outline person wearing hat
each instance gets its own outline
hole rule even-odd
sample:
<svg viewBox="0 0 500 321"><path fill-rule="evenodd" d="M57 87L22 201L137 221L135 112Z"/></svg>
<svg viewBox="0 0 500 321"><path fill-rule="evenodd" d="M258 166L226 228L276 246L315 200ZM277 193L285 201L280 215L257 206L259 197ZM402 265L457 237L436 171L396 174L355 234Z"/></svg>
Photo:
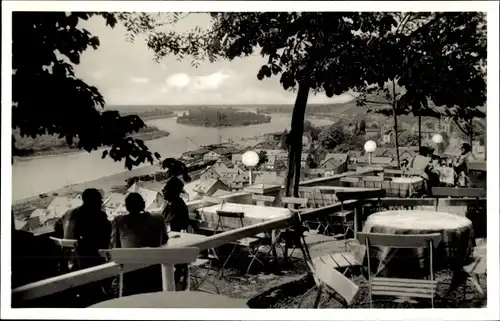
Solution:
<svg viewBox="0 0 500 321"><path fill-rule="evenodd" d="M467 143L463 143L461 147L461 155L453 161L453 166L457 175L457 180L458 178L457 185L463 187L468 186L468 179L467 175L468 167L468 163L473 160L472 150L471 146Z"/></svg>
<svg viewBox="0 0 500 321"><path fill-rule="evenodd" d="M188 208L181 196L184 190L184 182L177 176L182 176L183 180L186 182L192 181L188 173L188 168L181 162L172 158L167 158L162 163L162 167L167 170L168 179L163 189L163 196L166 201L164 209L162 213L166 223L170 228L170 231L179 232L186 232L190 222ZM188 269L188 265L175 265L175 275L176 289L179 291L185 290L187 286Z"/></svg>

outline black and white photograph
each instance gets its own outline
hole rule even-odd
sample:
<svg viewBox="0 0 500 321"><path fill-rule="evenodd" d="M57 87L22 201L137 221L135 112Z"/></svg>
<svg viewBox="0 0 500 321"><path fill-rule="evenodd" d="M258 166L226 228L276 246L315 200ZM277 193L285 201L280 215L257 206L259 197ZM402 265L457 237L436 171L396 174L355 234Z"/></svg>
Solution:
<svg viewBox="0 0 500 321"><path fill-rule="evenodd" d="M270 319L403 319L421 314L421 318L480 320L498 319L499 228L498 217L498 84L498 2L392 2L126 1L6 1L2 13L2 318L139 318L247 320ZM487 203L488 186L494 198Z"/></svg>

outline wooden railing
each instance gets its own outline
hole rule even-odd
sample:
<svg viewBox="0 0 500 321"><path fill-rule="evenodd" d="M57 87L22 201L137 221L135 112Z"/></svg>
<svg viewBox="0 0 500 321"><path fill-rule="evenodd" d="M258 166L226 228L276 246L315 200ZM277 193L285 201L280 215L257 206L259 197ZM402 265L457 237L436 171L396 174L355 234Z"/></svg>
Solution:
<svg viewBox="0 0 500 321"><path fill-rule="evenodd" d="M102 265L73 272L28 284L12 290L12 298L13 302L18 302L35 299L53 294L94 282L106 279L115 276L119 274L119 266L113 262L102 264ZM272 220L258 224L233 230L207 237L197 241L181 243L172 247L196 247L202 250L214 248L243 238L252 236L266 231L285 228L298 223L298 214L294 213L287 217ZM150 265L125 266L124 271L129 272L146 267Z"/></svg>
<svg viewBox="0 0 500 321"><path fill-rule="evenodd" d="M13 302L20 302L40 298L87 284L116 276L119 272L119 266L113 262L111 262L94 267L69 273L39 281L22 286L12 290L12 296ZM255 235L266 231L285 228L297 224L298 220L297 213L287 217L273 220L207 237L198 241L177 244L176 247L197 247L201 250L204 250L217 247L239 239ZM421 199L401 198L386 198L381 201L381 207L392 207L399 206L403 207L424 206L435 206L436 199L430 198ZM339 211L341 207L340 203L313 209L308 209L301 213L301 218L307 220ZM477 205L478 201L484 205L487 199L453 198L448 199L441 199L439 204L444 207L449 206L460 206ZM362 205L361 201L354 200L344 202L344 209L353 208L358 208ZM234 197L245 199L247 198L246 193L233 193L226 196L227 200L234 200ZM191 210L208 205L204 201L194 201L189 204ZM128 272L146 267L147 265L139 266L127 266L124 271ZM362 201L363 203L372 202L377 202L376 199Z"/></svg>

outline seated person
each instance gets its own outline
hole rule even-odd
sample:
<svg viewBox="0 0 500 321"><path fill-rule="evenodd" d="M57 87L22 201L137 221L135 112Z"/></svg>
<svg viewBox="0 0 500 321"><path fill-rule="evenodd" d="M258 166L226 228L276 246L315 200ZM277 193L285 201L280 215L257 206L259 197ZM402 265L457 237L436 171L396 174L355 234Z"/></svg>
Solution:
<svg viewBox="0 0 500 321"><path fill-rule="evenodd" d="M83 206L67 211L55 226L57 237L61 237L60 233L63 232L62 237L66 239L74 239L78 240L76 253L77 251L79 268L86 268L105 263L104 258L99 254L99 250L108 248L111 226L106 214L102 209L102 195L97 189L89 188L82 193Z"/></svg>
<svg viewBox="0 0 500 321"><path fill-rule="evenodd" d="M165 222L161 215L153 215L145 211L145 202L140 194L136 193L130 193L125 200L125 205L129 214L118 216L112 221L111 242L111 248L128 248L151 247L159 247L167 243L168 239ZM124 274L124 289L123 296L141 293L157 292L162 290L161 273L159 266L154 266L147 268ZM118 281L115 281L115 289L117 295Z"/></svg>
<svg viewBox="0 0 500 321"><path fill-rule="evenodd" d="M419 154L414 157L410 163L410 168L419 176L423 178L426 184L426 188L429 195L431 194L432 186L436 186L439 185L439 174L434 167L432 162L432 158L433 150L427 147L423 146L419 148Z"/></svg>

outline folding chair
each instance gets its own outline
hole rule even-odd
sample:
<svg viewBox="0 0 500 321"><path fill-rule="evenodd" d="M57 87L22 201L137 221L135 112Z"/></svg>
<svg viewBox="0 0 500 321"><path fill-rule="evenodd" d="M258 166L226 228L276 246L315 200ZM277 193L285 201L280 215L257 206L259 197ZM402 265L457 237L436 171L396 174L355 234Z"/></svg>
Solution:
<svg viewBox="0 0 500 321"><path fill-rule="evenodd" d="M326 234L328 230L332 229L332 232L334 232L332 226L342 226L342 234L332 234L336 238L345 237L349 231L349 230L353 231L353 223L348 221L347 218L354 215L354 210L344 210L342 202L341 207L341 211L339 212L328 214L324 222L325 234ZM326 189L322 190L322 195L329 195L328 199L331 201L329 205L333 205L334 203L338 202L338 197L335 195L337 194L336 190L330 189ZM340 223L335 221L340 219Z"/></svg>
<svg viewBox="0 0 500 321"><path fill-rule="evenodd" d="M307 228L305 229L311 229L307 222L300 221L300 214L306 207L308 202L307 198L282 197L281 201L284 206L294 213L298 213L299 215L300 226L293 227L288 229L281 230L281 235L283 240L284 246L283 254L286 260L292 255L297 247L297 240L294 236L298 231L294 230L297 228L301 228L304 229L304 224ZM288 244L292 244L292 253L288 254ZM303 234L303 231L299 232ZM298 209L295 208L297 205Z"/></svg>
<svg viewBox="0 0 500 321"><path fill-rule="evenodd" d="M365 244L368 264L368 274L370 309L373 305L372 296L389 296L396 297L398 302L402 298L406 298L410 299L417 298L426 298L431 300L431 307L434 308L434 298L438 282L434 280L433 259L433 251L439 244L442 238L441 233L410 235L412 234L394 234L366 233L362 233L358 233L357 238L361 244ZM371 245L376 246L382 246L394 248L411 248L415 249L422 248L429 248L429 279L386 278L382 277L371 276L370 249Z"/></svg>
<svg viewBox="0 0 500 321"><path fill-rule="evenodd" d="M204 268L206 271L202 276L198 276L191 272L191 280L192 290L200 290L201 286L206 282L212 268L214 260L219 260L217 254L214 249L209 249L206 256L200 256L191 264L189 266L190 269L200 269ZM215 289L217 294L221 293L220 292L218 287L215 282L211 282Z"/></svg>
<svg viewBox="0 0 500 321"><path fill-rule="evenodd" d="M115 248L110 250L111 259L120 266L119 283L119 296L123 296L124 264L148 264L150 265L161 264L162 282L163 291L175 291L174 265L179 264L189 264L195 262L199 253L199 249L194 247L189 247L185 248ZM189 283L190 281L189 274L187 280L188 284L186 288L189 290Z"/></svg>
<svg viewBox="0 0 500 321"><path fill-rule="evenodd" d="M312 259L313 266L320 265L327 266L331 269L341 271L343 270L342 274L345 275L349 271L355 268L362 268L363 256L362 249L358 246L354 251L346 252L338 252L316 257Z"/></svg>
<svg viewBox="0 0 500 321"><path fill-rule="evenodd" d="M221 269L221 276L223 277L224 268L228 262L235 250L239 247L243 247L247 249L250 257L252 258L247 268L247 275L249 272L251 267L255 261L259 262L260 264L265 265L258 257L260 247L263 245L264 241L268 240L270 238L264 234L266 233L260 233L253 237L246 237L230 243L235 245L234 246L228 257L226 259ZM215 229L215 233L219 232L217 231L223 232L229 230L230 228L224 224L224 219L237 220L240 222L240 227L244 227L244 222L243 220L244 216L244 212L233 212L218 210L217 212L218 220L217 225Z"/></svg>
<svg viewBox="0 0 500 321"><path fill-rule="evenodd" d="M487 272L487 261L486 250L487 246L485 241L482 241L480 245L477 245L474 249L473 257L473 261L469 264L467 266L463 267L463 271L467 274L467 278L465 279L463 296L466 297L467 281L470 281L478 292L483 296L485 296L484 290L482 288L479 281L480 276L486 276Z"/></svg>
<svg viewBox="0 0 500 321"><path fill-rule="evenodd" d="M330 264L325 264L321 261L316 261L314 264L308 260L307 262L309 269L313 276L316 285L306 292L299 301L297 308L301 307L304 300L309 294L317 288L318 290L314 303L314 308L319 308L320 300L324 291L333 296L338 298L339 301L346 307L350 307L356 299L359 292L359 288L356 284L339 272L331 268Z"/></svg>
<svg viewBox="0 0 500 321"><path fill-rule="evenodd" d="M365 217L363 212L362 218L354 216L352 223L347 221L347 216L353 212L345 212L344 205L345 202L351 200L364 200L377 199L377 206L380 211L381 198L385 196L385 190L379 189L380 190L358 191L340 191L336 193L337 198L341 204L341 208L339 216L343 219L344 225L346 221L347 223L346 228L343 235L338 235L335 237L343 237L345 242L346 252L347 250L347 235L349 231L352 231L354 235L355 240L358 229L358 223L362 222ZM356 213L359 215L360 213Z"/></svg>
<svg viewBox="0 0 500 321"><path fill-rule="evenodd" d="M78 269L80 265L79 258L77 254L76 249L78 241L75 239L64 239L53 237L49 237L56 245L60 247L63 255L60 265L60 272L63 273Z"/></svg>

